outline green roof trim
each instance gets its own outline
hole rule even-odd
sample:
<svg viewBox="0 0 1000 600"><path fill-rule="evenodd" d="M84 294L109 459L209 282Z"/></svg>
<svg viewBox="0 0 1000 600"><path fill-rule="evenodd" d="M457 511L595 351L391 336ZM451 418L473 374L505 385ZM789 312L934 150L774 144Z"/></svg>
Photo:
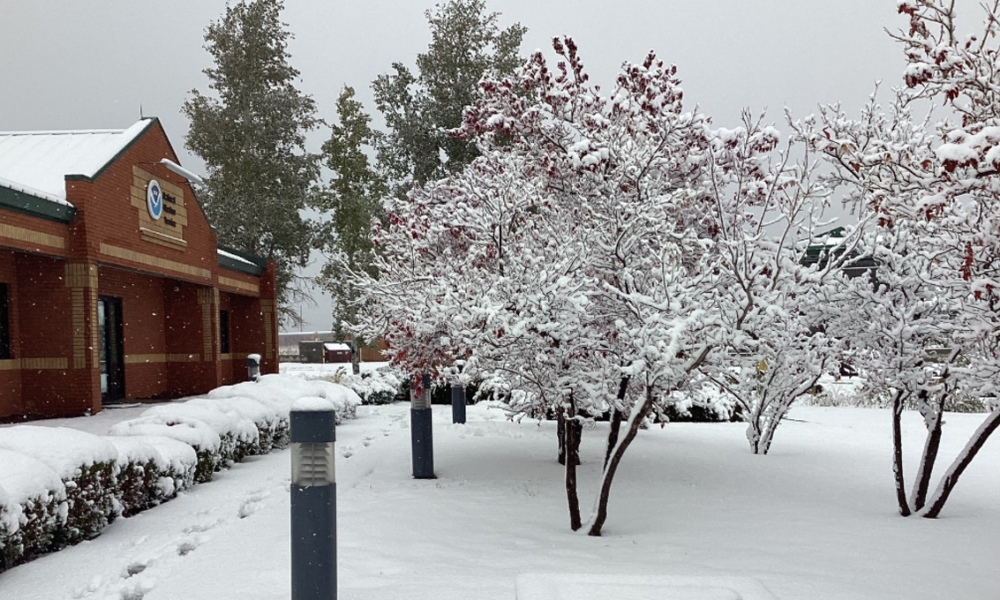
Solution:
<svg viewBox="0 0 1000 600"><path fill-rule="evenodd" d="M264 274L267 264L266 259L253 254L220 245L217 249L226 252L235 255L254 264L248 264L245 262L221 255L218 256L218 263L220 267L235 271L260 277Z"/></svg>
<svg viewBox="0 0 1000 600"><path fill-rule="evenodd" d="M30 216L60 223L68 223L74 220L76 212L76 208L72 206L55 202L20 191L6 187L0 185L0 208L16 211Z"/></svg>
<svg viewBox="0 0 1000 600"><path fill-rule="evenodd" d="M92 177L80 174L67 174L64 180L71 181L83 181L88 183L92 183L97 179L113 164L117 161L137 142L150 130L153 125L159 123L158 117L153 117L148 119L147 123L138 134L99 169L95 173Z"/></svg>

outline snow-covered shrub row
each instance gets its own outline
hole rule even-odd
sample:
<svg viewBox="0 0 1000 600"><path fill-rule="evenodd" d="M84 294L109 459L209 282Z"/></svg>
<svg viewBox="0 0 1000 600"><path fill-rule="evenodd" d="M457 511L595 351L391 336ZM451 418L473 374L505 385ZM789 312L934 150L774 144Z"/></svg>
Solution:
<svg viewBox="0 0 1000 600"><path fill-rule="evenodd" d="M352 374L344 373L337 382L353 390L362 400L363 404L372 405L390 404L403 387L402 379L389 368L382 368L368 373Z"/></svg>
<svg viewBox="0 0 1000 600"><path fill-rule="evenodd" d="M352 389L361 399L363 404L370 405L390 404L398 393L406 391L407 383L401 375L392 367L384 366L372 371L355 374L351 373L349 363L332 371L299 371L297 376L309 381L327 381L339 384Z"/></svg>
<svg viewBox="0 0 1000 600"><path fill-rule="evenodd" d="M205 397L151 407L137 418L116 424L107 436L98 436L72 429L22 425L0 429L0 572L45 553L93 537L119 515L130 516L170 499L195 483L210 481L214 471L228 467L250 455L262 454L288 445L290 408L299 398L310 397L335 409L338 423L354 417L361 400L350 388L332 383L269 375L253 382L218 388Z"/></svg>
<svg viewBox="0 0 1000 600"><path fill-rule="evenodd" d="M4 429L0 434L0 448L29 455L39 460L55 473L65 486L66 516L64 522L57 528L53 542L54 549L75 543L94 536L116 517L114 493L117 471L117 452L112 444L96 436L72 429L31 426L26 425Z"/></svg>

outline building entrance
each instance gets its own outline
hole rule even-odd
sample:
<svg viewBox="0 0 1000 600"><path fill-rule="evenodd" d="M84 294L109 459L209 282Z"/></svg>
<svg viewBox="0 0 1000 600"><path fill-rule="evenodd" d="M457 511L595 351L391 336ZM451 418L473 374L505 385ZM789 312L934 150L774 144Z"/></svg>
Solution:
<svg viewBox="0 0 1000 600"><path fill-rule="evenodd" d="M102 403L109 403L118 402L124 399L124 354L122 304L121 298L109 296L100 296L98 303L99 347Z"/></svg>

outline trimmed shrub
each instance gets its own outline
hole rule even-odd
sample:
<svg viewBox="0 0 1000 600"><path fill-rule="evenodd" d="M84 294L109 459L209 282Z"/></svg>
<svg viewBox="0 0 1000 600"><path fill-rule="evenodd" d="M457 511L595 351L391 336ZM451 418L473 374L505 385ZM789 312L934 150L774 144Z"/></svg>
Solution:
<svg viewBox="0 0 1000 600"><path fill-rule="evenodd" d="M214 473L223 460L220 452L222 443L219 434L205 423L196 419L180 417L172 418L156 415L147 415L116 424L110 431L112 436L162 436L185 443L195 451L197 458L194 481L198 483L203 483L211 480Z"/></svg>
<svg viewBox="0 0 1000 600"><path fill-rule="evenodd" d="M0 572L27 561L51 550L56 530L65 524L68 509L65 486L56 472L37 459L15 451L0 449Z"/></svg>
<svg viewBox="0 0 1000 600"><path fill-rule="evenodd" d="M114 446L97 436L73 429L58 427L44 427L23 425L3 429L0 433L0 447L23 453L38 459L55 471L64 484L66 492L67 513L65 526L58 529L53 542L54 548L70 545L95 536L117 516L114 498L117 470L117 453Z"/></svg>
<svg viewBox="0 0 1000 600"><path fill-rule="evenodd" d="M160 436L107 436L106 440L114 445L118 452L118 475L115 495L121 514L128 517L175 497L178 490L192 486L197 462L197 455L191 447L181 442Z"/></svg>

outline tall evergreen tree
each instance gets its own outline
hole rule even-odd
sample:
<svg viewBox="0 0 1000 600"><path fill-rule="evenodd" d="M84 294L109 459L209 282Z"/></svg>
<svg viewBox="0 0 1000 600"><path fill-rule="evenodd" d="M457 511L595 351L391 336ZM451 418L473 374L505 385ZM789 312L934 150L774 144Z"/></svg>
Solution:
<svg viewBox="0 0 1000 600"><path fill-rule="evenodd" d="M301 292L295 281L295 270L306 265L312 244L312 227L299 214L311 202L312 187L320 172L316 156L305 151L305 133L318 125L314 101L293 85L300 72L289 65L288 41L292 36L280 19L283 0L251 0L229 5L221 19L207 26L204 45L214 60L214 67L205 70L213 94L211 98L194 89L182 109L191 121L185 146L204 160L209 174L200 195L203 208L223 244L277 261L278 301L283 320L299 318L290 305Z"/></svg>
<svg viewBox="0 0 1000 600"><path fill-rule="evenodd" d="M413 74L407 66L399 62L392 64L392 73L380 75L372 84L377 106L384 118L389 131L376 137L379 165L393 185L393 191L401 197L413 183L422 183L459 172L480 154L474 144L449 136L447 131L461 126L463 108L475 102L479 80L486 74L501 76L511 74L523 61L518 52L526 28L516 23L503 30L497 25L499 13L487 12L484 0L450 0L425 13L431 28L432 40L426 52L416 56L417 75Z"/></svg>
<svg viewBox="0 0 1000 600"><path fill-rule="evenodd" d="M355 302L359 295L345 276L347 270L375 275L372 258L374 248L371 238L371 227L382 218L381 199L388 193L384 180L372 166L365 150L371 147L374 134L370 127L371 119L355 96L354 88L345 87L338 99L337 106L338 123L331 126L331 136L322 148L322 156L327 167L333 171L333 178L316 203L316 208L331 212L319 235L321 249L333 258L324 268L319 279L320 284L334 297L333 328L339 339L345 339L344 322L353 322L357 308ZM359 340L352 340L355 373L358 371Z"/></svg>

